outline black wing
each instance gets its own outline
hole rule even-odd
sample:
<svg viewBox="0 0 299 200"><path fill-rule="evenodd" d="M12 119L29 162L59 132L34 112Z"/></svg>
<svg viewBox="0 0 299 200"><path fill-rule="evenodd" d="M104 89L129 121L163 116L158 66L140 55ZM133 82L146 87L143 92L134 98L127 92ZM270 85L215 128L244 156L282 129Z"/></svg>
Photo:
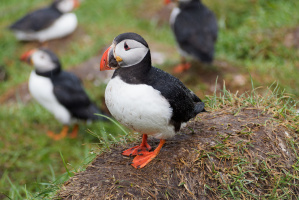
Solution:
<svg viewBox="0 0 299 200"><path fill-rule="evenodd" d="M8 28L14 30L18 30L22 31L31 32L39 31L48 27L63 14L58 11L59 10L52 8L54 7L49 7L41 9L32 12L28 14L22 18L18 20Z"/></svg>
<svg viewBox="0 0 299 200"><path fill-rule="evenodd" d="M99 109L91 102L84 89L79 78L73 74L68 72L66 72L62 71L58 76L52 77L51 78L54 85L54 93L58 101L70 111L74 117L81 119L87 120L88 119L98 119L99 117L93 114L97 113L101 113Z"/></svg>
<svg viewBox="0 0 299 200"><path fill-rule="evenodd" d="M180 80L169 74L157 68L153 67L152 68L149 74L148 83L150 85L154 88L160 91L163 96L168 100L173 110L173 114L171 120L171 121L175 127L175 130L178 131L182 122L186 122L197 115L200 112L204 111L204 103L191 91L187 88L185 86Z"/></svg>
<svg viewBox="0 0 299 200"><path fill-rule="evenodd" d="M216 19L212 11L211 11L203 5L190 10L186 10L181 11L179 15L178 15L172 28L173 28L174 34L179 45L182 50L204 62L210 62L213 60L214 52L214 44L217 38L218 27Z"/></svg>

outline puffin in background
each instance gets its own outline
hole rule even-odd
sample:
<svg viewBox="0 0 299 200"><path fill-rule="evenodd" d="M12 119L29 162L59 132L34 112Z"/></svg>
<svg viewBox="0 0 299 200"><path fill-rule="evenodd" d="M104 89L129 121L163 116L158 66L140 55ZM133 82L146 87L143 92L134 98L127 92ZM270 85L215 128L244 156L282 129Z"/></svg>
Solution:
<svg viewBox="0 0 299 200"><path fill-rule="evenodd" d="M217 21L213 12L209 10L206 6L202 4L201 0L178 0L178 7L174 8L170 16L170 22L171 28L174 34L178 47L179 52L181 55L181 64L175 67L173 71L175 73L180 73L189 69L191 65L186 61L186 57L190 56L192 58L204 63L210 63L213 61L214 53L214 46L217 39L218 29ZM164 3L167 4L175 0L164 0Z"/></svg>
<svg viewBox="0 0 299 200"><path fill-rule="evenodd" d="M61 38L70 34L76 29L78 23L76 15L74 13L70 13L73 9L79 6L79 0L55 0L52 4L45 8L39 9L28 14L11 25L8 28L14 32L17 39L23 41L36 41L43 42L54 39Z"/></svg>
<svg viewBox="0 0 299 200"><path fill-rule="evenodd" d="M117 36L110 47L106 50L102 57L100 66L100 70L116 69L105 90L105 102L110 112L120 123L133 130L143 134L142 140L141 144L124 151L122 154L126 156L137 156L133 159L132 166L136 168L142 168L157 156L166 139L173 137L180 129L183 124L193 118L199 113L204 111L204 103L191 91L184 86L182 82L173 76L151 65L151 55L149 47L146 41L139 35L135 33L124 33ZM150 151L151 148L147 141L148 134L160 140L160 144L154 151Z"/></svg>
<svg viewBox="0 0 299 200"><path fill-rule="evenodd" d="M21 60L29 63L34 66L34 70L31 73L29 80L29 90L32 96L44 107L55 116L56 119L64 125L60 134L56 134L51 131L48 131L47 135L55 140L61 139L67 136L69 128L69 125L75 123L74 127L70 135L71 138L76 138L78 131L78 127L77 120L84 120L88 121L93 120L104 119L94 113L102 113L97 106L91 102L84 89L78 77L71 73L62 70L60 62L57 56L51 51L45 48L40 48L28 51L21 56Z"/></svg>

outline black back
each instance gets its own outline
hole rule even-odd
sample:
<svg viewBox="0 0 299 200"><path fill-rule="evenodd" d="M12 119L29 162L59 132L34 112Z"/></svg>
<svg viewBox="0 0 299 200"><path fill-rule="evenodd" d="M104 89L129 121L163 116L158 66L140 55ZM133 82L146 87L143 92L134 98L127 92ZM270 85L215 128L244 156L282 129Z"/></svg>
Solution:
<svg viewBox="0 0 299 200"><path fill-rule="evenodd" d="M184 85L180 80L169 74L157 68L151 66L150 50L141 63L137 64L137 65L124 68L118 68L114 73L113 78L119 75L121 79L127 83L132 84L146 84L151 86L155 89L161 92L161 93L169 102L173 111L172 117L170 123L174 125L176 131L180 130L181 123L188 121L199 113L204 111L204 104L194 93L184 86Z"/></svg>
<svg viewBox="0 0 299 200"><path fill-rule="evenodd" d="M50 77L54 86L54 93L58 101L71 112L72 116L79 119L86 120L90 119L95 120L101 118L98 116L94 113L101 113L97 106L92 103L86 93L82 85L80 80L77 76L73 74L68 72L63 71L58 74Z"/></svg>
<svg viewBox="0 0 299 200"><path fill-rule="evenodd" d="M214 45L216 41L217 37L218 28L216 19L212 11L211 11L198 0L194 0L188 3L180 3L179 7L181 11L176 18L176 19L172 28L177 41L180 48L189 54L202 61L207 63L212 62L214 54Z"/></svg>
<svg viewBox="0 0 299 200"><path fill-rule="evenodd" d="M48 7L34 11L28 14L22 18L18 20L9 27L12 30L18 30L28 32L34 32L42 30L50 26L53 22L59 18L62 14L55 6L55 3L54 3Z"/></svg>

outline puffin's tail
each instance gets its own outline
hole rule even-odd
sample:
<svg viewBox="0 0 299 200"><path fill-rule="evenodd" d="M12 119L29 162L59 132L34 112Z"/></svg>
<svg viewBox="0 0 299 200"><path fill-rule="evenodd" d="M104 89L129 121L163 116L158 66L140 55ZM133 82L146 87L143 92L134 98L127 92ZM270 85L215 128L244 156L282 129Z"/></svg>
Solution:
<svg viewBox="0 0 299 200"><path fill-rule="evenodd" d="M107 121L107 118L97 115L97 114L101 114L104 115L102 111L94 104L90 104L90 105L87 110L89 113L89 119L92 120L96 120Z"/></svg>
<svg viewBox="0 0 299 200"><path fill-rule="evenodd" d="M206 110L204 108L204 102L198 102L195 104L194 113L195 117L198 113L202 112L206 112Z"/></svg>
<svg viewBox="0 0 299 200"><path fill-rule="evenodd" d="M83 108L74 110L74 112L72 113L74 116L75 117L84 120L97 120L106 121L107 119L96 114L103 114L103 113L95 104L91 103L89 105Z"/></svg>

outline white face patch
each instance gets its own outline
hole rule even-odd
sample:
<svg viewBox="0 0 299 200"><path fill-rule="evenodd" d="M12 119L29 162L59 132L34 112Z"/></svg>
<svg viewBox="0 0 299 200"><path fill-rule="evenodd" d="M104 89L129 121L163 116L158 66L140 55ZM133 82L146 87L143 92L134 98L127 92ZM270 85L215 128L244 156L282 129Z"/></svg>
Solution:
<svg viewBox="0 0 299 200"><path fill-rule="evenodd" d="M34 52L31 58L31 59L36 70L40 71L41 72L45 72L53 70L56 66L52 61L50 56L46 53L43 51L38 50Z"/></svg>
<svg viewBox="0 0 299 200"><path fill-rule="evenodd" d="M139 42L130 39L126 39L117 44L114 49L114 55L116 59L117 55L119 57L123 60L119 62L120 67L129 67L133 65L137 64L142 61L144 57L145 57L149 50L148 48Z"/></svg>
<svg viewBox="0 0 299 200"><path fill-rule="evenodd" d="M63 13L71 12L74 8L75 4L74 6L74 1L72 0L61 0L63 1L59 2L57 6L58 10L62 12Z"/></svg>

